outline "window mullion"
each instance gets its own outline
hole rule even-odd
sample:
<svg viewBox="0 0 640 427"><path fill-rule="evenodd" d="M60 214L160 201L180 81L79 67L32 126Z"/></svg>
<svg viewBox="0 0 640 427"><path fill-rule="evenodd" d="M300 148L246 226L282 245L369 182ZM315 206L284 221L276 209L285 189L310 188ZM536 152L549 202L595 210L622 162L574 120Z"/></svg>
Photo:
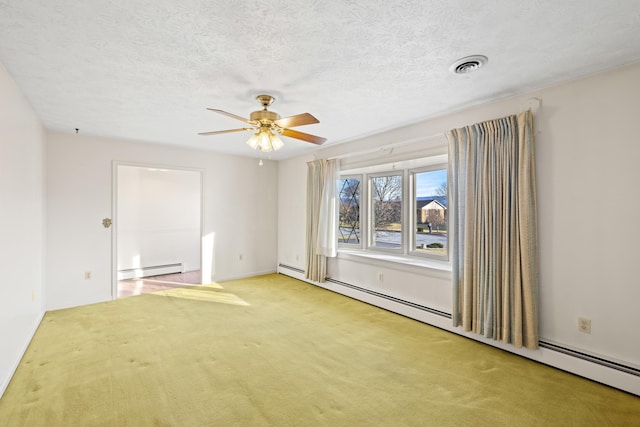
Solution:
<svg viewBox="0 0 640 427"><path fill-rule="evenodd" d="M402 227L403 237L403 254L408 255L410 251L411 239L411 233L413 233L415 227L412 222L411 215L411 209L413 209L413 197L412 190L413 186L411 182L411 175L406 168L403 172L403 217L404 223Z"/></svg>

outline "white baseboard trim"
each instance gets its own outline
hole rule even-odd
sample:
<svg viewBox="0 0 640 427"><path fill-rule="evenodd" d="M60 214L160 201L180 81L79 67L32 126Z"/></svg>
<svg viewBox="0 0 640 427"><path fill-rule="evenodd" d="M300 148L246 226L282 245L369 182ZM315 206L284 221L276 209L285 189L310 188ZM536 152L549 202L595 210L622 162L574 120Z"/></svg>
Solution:
<svg viewBox="0 0 640 427"><path fill-rule="evenodd" d="M319 283L307 280L304 273L301 269L280 264L277 272L355 299L442 329L527 358L582 377L631 393L640 396L640 371L637 367L624 365L617 361L611 361L600 355L591 355L585 351L578 351L558 343L553 343L541 338L540 348L536 350L518 349L510 345L483 337L479 335L463 331L459 328L453 327L450 314L444 313L391 297L362 289L352 285L330 280L324 283ZM618 365L623 369L616 369L614 365ZM597 363L599 360L606 363Z"/></svg>
<svg viewBox="0 0 640 427"><path fill-rule="evenodd" d="M0 397L1 399L22 359L46 312L47 311L42 311L37 317L31 327L28 336L22 345L20 350L6 378L5 377L0 385Z"/></svg>
<svg viewBox="0 0 640 427"><path fill-rule="evenodd" d="M125 280L160 275L179 273L184 273L184 266L181 262L179 263L151 266L127 269L117 271L117 280Z"/></svg>
<svg viewBox="0 0 640 427"><path fill-rule="evenodd" d="M221 282L235 280L243 279L256 276L271 274L277 273L277 270L270 269L268 270L258 271L244 274L240 275L224 276L214 278L216 279L211 282Z"/></svg>

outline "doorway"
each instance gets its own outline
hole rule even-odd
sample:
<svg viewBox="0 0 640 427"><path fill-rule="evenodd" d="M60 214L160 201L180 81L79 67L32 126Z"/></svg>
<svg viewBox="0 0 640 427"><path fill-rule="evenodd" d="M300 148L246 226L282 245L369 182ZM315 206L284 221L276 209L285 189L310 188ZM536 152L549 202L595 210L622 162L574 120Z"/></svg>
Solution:
<svg viewBox="0 0 640 427"><path fill-rule="evenodd" d="M114 299L121 295L132 295L131 287L120 292L119 283L123 280L141 280L140 285L144 287L143 279L151 280L155 277L198 277L201 266L202 206L202 171L142 165L122 164L115 164L114 201L114 266L115 274L112 294Z"/></svg>

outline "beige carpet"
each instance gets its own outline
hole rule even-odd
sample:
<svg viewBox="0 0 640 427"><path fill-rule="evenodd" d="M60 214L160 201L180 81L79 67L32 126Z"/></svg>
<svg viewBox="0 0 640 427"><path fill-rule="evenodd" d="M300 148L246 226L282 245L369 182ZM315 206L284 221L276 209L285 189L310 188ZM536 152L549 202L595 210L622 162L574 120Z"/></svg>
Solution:
<svg viewBox="0 0 640 427"><path fill-rule="evenodd" d="M349 426L365 425L400 426L640 426L640 398L545 366L278 274L248 279L130 297L110 302L47 313L0 404L0 425L5 426Z"/></svg>

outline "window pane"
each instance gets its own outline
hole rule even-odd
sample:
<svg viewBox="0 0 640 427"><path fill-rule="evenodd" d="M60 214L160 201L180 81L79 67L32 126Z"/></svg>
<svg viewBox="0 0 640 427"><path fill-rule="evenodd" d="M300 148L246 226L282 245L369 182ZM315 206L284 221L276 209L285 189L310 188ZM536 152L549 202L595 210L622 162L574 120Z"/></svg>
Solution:
<svg viewBox="0 0 640 427"><path fill-rule="evenodd" d="M350 244L360 244L360 178L345 178L338 180L339 214L338 239L339 243Z"/></svg>
<svg viewBox="0 0 640 427"><path fill-rule="evenodd" d="M395 175L375 177L371 179L372 206L373 246L388 248L402 248L402 176Z"/></svg>
<svg viewBox="0 0 640 427"><path fill-rule="evenodd" d="M447 217L447 169L439 169L415 174L416 237L415 235L416 252L440 256L447 256Z"/></svg>

